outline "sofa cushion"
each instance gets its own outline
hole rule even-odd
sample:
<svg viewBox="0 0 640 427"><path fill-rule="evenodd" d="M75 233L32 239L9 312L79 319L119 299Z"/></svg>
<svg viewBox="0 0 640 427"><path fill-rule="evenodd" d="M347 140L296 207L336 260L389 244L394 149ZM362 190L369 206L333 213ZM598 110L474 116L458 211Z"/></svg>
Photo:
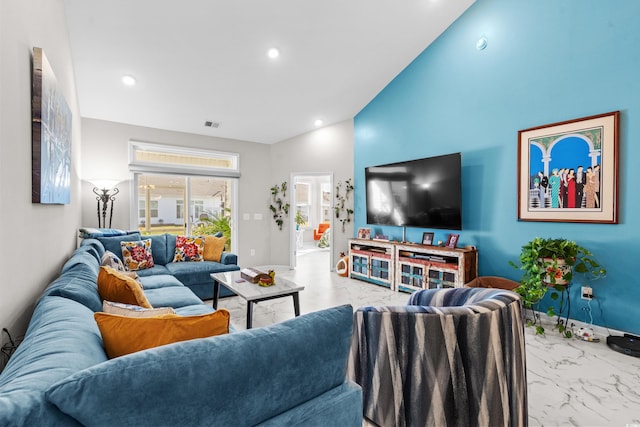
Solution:
<svg viewBox="0 0 640 427"><path fill-rule="evenodd" d="M85 239L80 242L80 244L79 248L87 247L92 248L96 251L96 259L99 261L104 253L105 249L101 242L94 238L90 238L92 239Z"/></svg>
<svg viewBox="0 0 640 427"><path fill-rule="evenodd" d="M176 245L176 235L168 234L167 233L165 237L166 241L166 248L165 250L167 262L166 261L165 265L170 262L171 262L173 258Z"/></svg>
<svg viewBox="0 0 640 427"><path fill-rule="evenodd" d="M50 387L46 394L48 400L85 425L256 425L318 396L344 383L352 329L353 312L351 306L343 306L308 314L273 325L210 338L194 340L164 346L114 359L79 372Z"/></svg>
<svg viewBox="0 0 640 427"><path fill-rule="evenodd" d="M202 303L202 301L188 288L184 286L170 286L161 288L145 290L144 292L150 304L156 307L171 307L175 308Z"/></svg>
<svg viewBox="0 0 640 427"><path fill-rule="evenodd" d="M66 261L61 270L61 274L63 274L76 266L81 264L87 267L96 271L99 264L98 258L94 256L95 250L89 247L85 247L76 249L70 258Z"/></svg>
<svg viewBox="0 0 640 427"><path fill-rule="evenodd" d="M151 317L169 314L176 314L176 311L170 307L146 308L130 304L126 304L108 301L103 301L102 313L118 315L121 316L141 318L142 317Z"/></svg>
<svg viewBox="0 0 640 427"><path fill-rule="evenodd" d="M173 286L184 287L184 285L172 275L168 274L167 270L167 274L155 275L139 277L137 280L142 284L144 290L161 288Z"/></svg>
<svg viewBox="0 0 640 427"><path fill-rule="evenodd" d="M203 314L210 313L216 310L211 307L211 306L203 304L201 301L199 304L191 305L180 307L175 309L176 313L181 316L190 316ZM232 331L232 327L230 325L230 331Z"/></svg>
<svg viewBox="0 0 640 427"><path fill-rule="evenodd" d="M211 300L213 297L213 283L210 279L210 281L203 283L193 283L189 285L189 289L197 296L202 300ZM219 289L219 293L218 297L221 298L232 296L236 296L236 294L230 290L224 285L220 284Z"/></svg>
<svg viewBox="0 0 640 427"><path fill-rule="evenodd" d="M110 251L114 253L123 260L122 256L122 252L120 243L123 241L134 241L141 240L141 236L139 232L135 232L130 234L121 236L103 237L96 237L96 239L103 245L104 249Z"/></svg>
<svg viewBox="0 0 640 427"><path fill-rule="evenodd" d="M136 272L139 278L142 277L146 277L156 275L169 275L170 273L168 269L164 265L154 264L154 266L153 267L141 270L137 270Z"/></svg>
<svg viewBox="0 0 640 427"><path fill-rule="evenodd" d="M142 289L142 285L129 276L117 271L110 267L102 266L99 272L97 281L98 285L98 292L102 300L138 305L147 308L153 308L147 299Z"/></svg>
<svg viewBox="0 0 640 427"><path fill-rule="evenodd" d="M101 311L102 301L97 292L98 261L88 252L79 248L74 253L70 259L64 264L62 274L49 284L45 290L43 296L47 295L64 297L77 302L87 307L93 311Z"/></svg>
<svg viewBox="0 0 640 427"><path fill-rule="evenodd" d="M237 265L238 263L236 254L228 252L223 252L221 256L220 262L225 265Z"/></svg>
<svg viewBox="0 0 640 427"><path fill-rule="evenodd" d="M151 246L152 239L144 239L146 240L132 241L124 241L120 243L123 261L127 270L132 271L143 270L154 266L154 261Z"/></svg>
<svg viewBox="0 0 640 427"><path fill-rule="evenodd" d="M171 248L171 252L169 255L167 245L168 245L167 234L159 234L157 235L152 235L144 236L145 239L151 239L151 248L153 253L154 259L154 264L165 265L173 259L173 247Z"/></svg>
<svg viewBox="0 0 640 427"><path fill-rule="evenodd" d="M76 302L88 308L93 312L102 310L102 300L98 294L97 279L97 270L90 270L78 266L64 273L64 275L60 276L45 289L43 296L56 296L63 297Z"/></svg>
<svg viewBox="0 0 640 427"><path fill-rule="evenodd" d="M170 263L166 265L166 267L172 275L173 275L185 285L188 286L192 284L196 284L205 282L210 284L213 289L213 281L210 276L211 273L233 270L238 266L230 266L211 261L204 261L197 263Z"/></svg>
<svg viewBox="0 0 640 427"><path fill-rule="evenodd" d="M101 363L107 360L98 328L93 318L93 312L88 308L69 299L56 296L44 296L37 304L24 339L11 358L0 376L0 426L10 426L77 425L73 421L59 412L55 406L45 400L44 393L49 386L81 370Z"/></svg>
<svg viewBox="0 0 640 427"><path fill-rule="evenodd" d="M180 316L173 314L168 314L154 317L138 318L96 312L94 316L100 330L106 352L109 358L114 358L140 351L177 342L209 337L228 333L230 313L226 310L222 309L214 312L195 316Z"/></svg>
<svg viewBox="0 0 640 427"><path fill-rule="evenodd" d="M355 382L347 382L326 392L321 395L257 425L256 427L308 426L328 426L327 420L331 420L331 426L365 426L374 424L363 423L362 414L362 390Z"/></svg>
<svg viewBox="0 0 640 427"><path fill-rule="evenodd" d="M204 253L203 260L209 261L220 262L223 250L227 240L227 238L223 236L217 237L219 236L205 235Z"/></svg>
<svg viewBox="0 0 640 427"><path fill-rule="evenodd" d="M198 262L203 261L203 257L205 244L205 240L203 237L199 237L177 236L176 239L175 253L172 262Z"/></svg>

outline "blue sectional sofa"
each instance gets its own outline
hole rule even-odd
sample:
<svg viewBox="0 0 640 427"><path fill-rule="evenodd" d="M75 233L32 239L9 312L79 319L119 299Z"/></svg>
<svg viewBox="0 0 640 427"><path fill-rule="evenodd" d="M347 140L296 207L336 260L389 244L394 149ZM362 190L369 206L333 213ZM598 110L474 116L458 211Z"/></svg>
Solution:
<svg viewBox="0 0 640 427"><path fill-rule="evenodd" d="M362 426L362 396L360 387L346 379L346 366L352 333L353 313L349 305L307 314L272 326L171 344L110 359L106 356L100 332L94 320L94 312L101 310L102 304L97 288L99 262L104 246L95 239L86 239L63 266L60 276L49 285L38 300L25 337L0 376L0 426L179 426L325 426ZM194 315L212 312L192 291L171 275L155 274L141 278L147 298L154 307L171 305L179 315Z"/></svg>
<svg viewBox="0 0 640 427"><path fill-rule="evenodd" d="M151 239L151 250L153 255L154 267L137 271L139 276L144 277L155 275L172 275L196 294L202 300L213 298L213 282L209 274L219 272L239 270L237 263L237 255L224 251L219 262L210 261L194 262L173 262L176 245L176 235L166 234L141 236L139 232L129 232L128 234L116 236L96 236L95 240L99 241L103 248L101 251L108 250L112 252L122 260L122 253L120 243L124 241L132 241L144 239ZM234 294L223 286L220 286L220 298Z"/></svg>

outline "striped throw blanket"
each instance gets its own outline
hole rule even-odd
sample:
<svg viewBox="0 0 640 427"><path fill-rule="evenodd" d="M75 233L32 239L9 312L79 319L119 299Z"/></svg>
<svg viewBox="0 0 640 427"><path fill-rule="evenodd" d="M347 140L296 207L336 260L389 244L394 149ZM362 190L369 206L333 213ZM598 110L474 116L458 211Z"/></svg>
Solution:
<svg viewBox="0 0 640 427"><path fill-rule="evenodd" d="M419 290L411 296L407 306L371 307L360 307L354 315L354 330L348 374L363 388L364 416L381 426L527 426L527 395L525 347L521 300L517 294L506 290L477 288Z"/></svg>

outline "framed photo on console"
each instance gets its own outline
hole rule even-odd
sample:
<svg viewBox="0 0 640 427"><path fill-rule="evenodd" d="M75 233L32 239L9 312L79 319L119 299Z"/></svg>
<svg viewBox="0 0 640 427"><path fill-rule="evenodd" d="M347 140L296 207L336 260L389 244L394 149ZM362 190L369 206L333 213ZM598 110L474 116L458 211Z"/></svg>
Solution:
<svg viewBox="0 0 640 427"><path fill-rule="evenodd" d="M618 167L619 111L546 125L518 131L518 221L601 223L618 223Z"/></svg>
<svg viewBox="0 0 640 427"><path fill-rule="evenodd" d="M371 237L371 229L369 228L359 228L358 231L358 238L361 239L370 239Z"/></svg>
<svg viewBox="0 0 640 427"><path fill-rule="evenodd" d="M448 238L445 245L448 248L456 248L459 237L459 234L449 234Z"/></svg>
<svg viewBox="0 0 640 427"><path fill-rule="evenodd" d="M424 232L422 236L422 244L425 245L433 245L434 233L432 232Z"/></svg>

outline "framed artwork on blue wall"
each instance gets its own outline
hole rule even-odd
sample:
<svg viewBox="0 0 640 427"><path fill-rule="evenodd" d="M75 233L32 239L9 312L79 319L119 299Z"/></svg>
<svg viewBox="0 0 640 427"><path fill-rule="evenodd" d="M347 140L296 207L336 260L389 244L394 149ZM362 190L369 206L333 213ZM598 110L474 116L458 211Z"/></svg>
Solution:
<svg viewBox="0 0 640 427"><path fill-rule="evenodd" d="M605 223L618 223L619 111L613 112L526 129L518 132L518 220L523 221Z"/></svg>
<svg viewBox="0 0 640 427"><path fill-rule="evenodd" d="M71 172L72 114L70 110L50 65L42 49L34 46L33 51L32 93L32 202L44 204L70 204Z"/></svg>

